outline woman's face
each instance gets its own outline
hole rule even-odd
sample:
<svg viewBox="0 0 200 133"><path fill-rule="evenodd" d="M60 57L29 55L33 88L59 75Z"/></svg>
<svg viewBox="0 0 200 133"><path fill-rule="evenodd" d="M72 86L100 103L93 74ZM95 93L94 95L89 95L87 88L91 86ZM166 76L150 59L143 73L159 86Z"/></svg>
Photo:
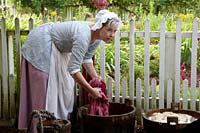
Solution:
<svg viewBox="0 0 200 133"><path fill-rule="evenodd" d="M101 30L100 31L100 39L104 41L105 43L109 43L112 42L113 37L115 36L115 32L116 32L118 27L116 26L118 25L112 25L108 24L110 25L106 24L108 25L103 26Z"/></svg>

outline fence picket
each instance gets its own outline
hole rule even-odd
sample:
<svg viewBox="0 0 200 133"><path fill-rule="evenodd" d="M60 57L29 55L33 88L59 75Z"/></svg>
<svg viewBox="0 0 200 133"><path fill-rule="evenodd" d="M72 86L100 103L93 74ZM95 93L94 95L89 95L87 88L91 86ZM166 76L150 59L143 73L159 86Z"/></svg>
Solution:
<svg viewBox="0 0 200 133"><path fill-rule="evenodd" d="M186 110L188 109L188 81L186 78L183 82L183 109Z"/></svg>
<svg viewBox="0 0 200 133"><path fill-rule="evenodd" d="M110 77L108 77L107 88L108 86L107 90L109 101L109 102L113 102L113 99L112 96L113 98L112 94L113 90L111 89L113 88L112 83L112 78Z"/></svg>
<svg viewBox="0 0 200 133"><path fill-rule="evenodd" d="M144 103L144 111L147 112L149 108L149 72L150 56L150 23L148 19L145 22L145 38L144 42L145 40L144 45L144 98L145 96Z"/></svg>
<svg viewBox="0 0 200 133"><path fill-rule="evenodd" d="M118 31L114 34L116 34L115 37L115 102L120 102L120 31Z"/></svg>
<svg viewBox="0 0 200 133"><path fill-rule="evenodd" d="M134 32L134 20L131 20L130 23L130 56L129 71L129 89L130 93L129 95L131 100L134 100L134 44L135 46L134 39L135 41Z"/></svg>
<svg viewBox="0 0 200 133"><path fill-rule="evenodd" d="M198 34L198 24L197 20L194 20L193 23L192 41L192 45L191 56L192 54L191 61L191 110L196 110L196 75L197 73L196 71L197 67L196 69L197 61L197 48L198 40L197 42Z"/></svg>
<svg viewBox="0 0 200 133"><path fill-rule="evenodd" d="M15 96L16 97L15 93L16 95L15 90L15 85L16 75L15 77L12 73L12 75L9 75L9 111L10 113L9 118L11 119L15 118L16 114L16 105L17 107L16 102Z"/></svg>
<svg viewBox="0 0 200 133"><path fill-rule="evenodd" d="M14 46L13 40L13 36L9 35L11 36L8 36L8 64L9 68L8 66L9 74L10 75L14 75L14 53L13 44Z"/></svg>
<svg viewBox="0 0 200 133"><path fill-rule="evenodd" d="M2 53L2 76L3 74L2 81L2 87L3 91L2 89L3 95L3 117L7 118L9 115L9 111L8 107L9 109L8 102L9 100L8 95L9 91L8 86L8 64L7 59L8 61L7 47L7 43L6 38L7 40L6 31L6 22L5 18L2 18L2 24L1 22L2 26L1 29L2 43L1 47Z"/></svg>
<svg viewBox="0 0 200 133"><path fill-rule="evenodd" d="M100 50L100 74L101 78L105 80L105 44L103 41L100 45L101 49Z"/></svg>
<svg viewBox="0 0 200 133"><path fill-rule="evenodd" d="M19 98L20 82L20 78L21 62L21 42L20 27L20 22L18 18L15 18L15 36L16 50L16 54L15 61L17 62L16 67L16 75L17 73L16 78L16 91L17 95L16 93L17 98L16 99L17 105L19 105L19 100L18 102Z"/></svg>
<svg viewBox="0 0 200 133"><path fill-rule="evenodd" d="M172 98L172 80L168 80L167 85L167 108L171 108Z"/></svg>
<svg viewBox="0 0 200 133"><path fill-rule="evenodd" d="M154 78L151 82L152 90L152 99L151 106L152 104L151 109L156 109L157 108L156 104L157 106L156 100L156 96L157 98L156 93L156 86L157 84L155 79Z"/></svg>
<svg viewBox="0 0 200 133"><path fill-rule="evenodd" d="M140 122L141 115L142 103L142 83L140 78L139 77L136 81L136 118L140 125L141 120Z"/></svg>
<svg viewBox="0 0 200 133"><path fill-rule="evenodd" d="M31 17L29 20L29 32L33 29L34 23L34 21Z"/></svg>
<svg viewBox="0 0 200 133"><path fill-rule="evenodd" d="M175 85L175 102L180 102L180 69L181 59L180 61L181 55L180 57L181 49L181 23L180 18L178 21L177 19L176 28L176 44L175 59L175 83L174 81Z"/></svg>
<svg viewBox="0 0 200 133"><path fill-rule="evenodd" d="M165 72L164 74L165 70L165 21L166 20L162 19L160 25L160 49L159 53L160 55L159 70L159 109L160 109L164 108L164 82Z"/></svg>
<svg viewBox="0 0 200 133"><path fill-rule="evenodd" d="M127 96L127 81L126 77L123 77L122 80L122 103L125 103L125 99Z"/></svg>

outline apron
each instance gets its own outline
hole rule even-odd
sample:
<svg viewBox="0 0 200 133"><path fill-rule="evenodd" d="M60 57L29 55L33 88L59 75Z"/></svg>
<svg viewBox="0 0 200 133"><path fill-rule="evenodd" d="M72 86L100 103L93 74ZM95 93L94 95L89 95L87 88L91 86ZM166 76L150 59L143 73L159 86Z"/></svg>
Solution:
<svg viewBox="0 0 200 133"><path fill-rule="evenodd" d="M48 84L46 100L46 105L45 109L50 112L53 112L56 118L60 119L64 119L67 120L68 118L68 114L72 112L73 111L74 97L74 81L72 77L68 71L67 72L67 68L71 53L61 53L55 46L53 42L52 44L52 49L50 65L49 77Z"/></svg>

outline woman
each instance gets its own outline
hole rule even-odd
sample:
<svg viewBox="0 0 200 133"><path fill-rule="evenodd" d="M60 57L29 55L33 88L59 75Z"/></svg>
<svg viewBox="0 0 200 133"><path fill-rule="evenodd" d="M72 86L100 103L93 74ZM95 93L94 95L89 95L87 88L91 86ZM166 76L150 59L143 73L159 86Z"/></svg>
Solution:
<svg viewBox="0 0 200 133"><path fill-rule="evenodd" d="M98 45L103 41L106 43L110 43L114 37L116 30L120 27L121 22L116 14L107 10L100 10L97 14L95 18L95 23L91 24L88 22L76 21L72 21L57 23L48 23L40 26L32 30L28 36L26 41L22 47L22 61L21 84L20 102L19 117L19 128L27 128L28 118L31 112L35 109L44 109L50 112L53 112L56 117L62 119L68 119L68 114L72 112L74 99L74 80L95 99L101 97L99 88L95 88L91 87L87 81L85 80L80 71L80 67L82 64L92 78L98 77L92 63L92 58Z"/></svg>

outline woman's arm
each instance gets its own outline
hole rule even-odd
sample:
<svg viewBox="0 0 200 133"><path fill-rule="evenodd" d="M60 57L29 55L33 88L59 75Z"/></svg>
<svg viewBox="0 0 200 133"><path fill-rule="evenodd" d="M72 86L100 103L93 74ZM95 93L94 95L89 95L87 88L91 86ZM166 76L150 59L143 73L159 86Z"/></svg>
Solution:
<svg viewBox="0 0 200 133"><path fill-rule="evenodd" d="M87 81L85 79L81 73L82 72L76 72L76 73L72 75L72 76L77 83L84 88L87 92L91 94L94 99L99 98L101 98L101 94L100 93L101 89L97 88L95 88L91 87Z"/></svg>
<svg viewBox="0 0 200 133"><path fill-rule="evenodd" d="M96 71L92 62L87 62L89 63L83 63L83 67L85 68L87 72L91 77L92 78L99 77L96 72Z"/></svg>

